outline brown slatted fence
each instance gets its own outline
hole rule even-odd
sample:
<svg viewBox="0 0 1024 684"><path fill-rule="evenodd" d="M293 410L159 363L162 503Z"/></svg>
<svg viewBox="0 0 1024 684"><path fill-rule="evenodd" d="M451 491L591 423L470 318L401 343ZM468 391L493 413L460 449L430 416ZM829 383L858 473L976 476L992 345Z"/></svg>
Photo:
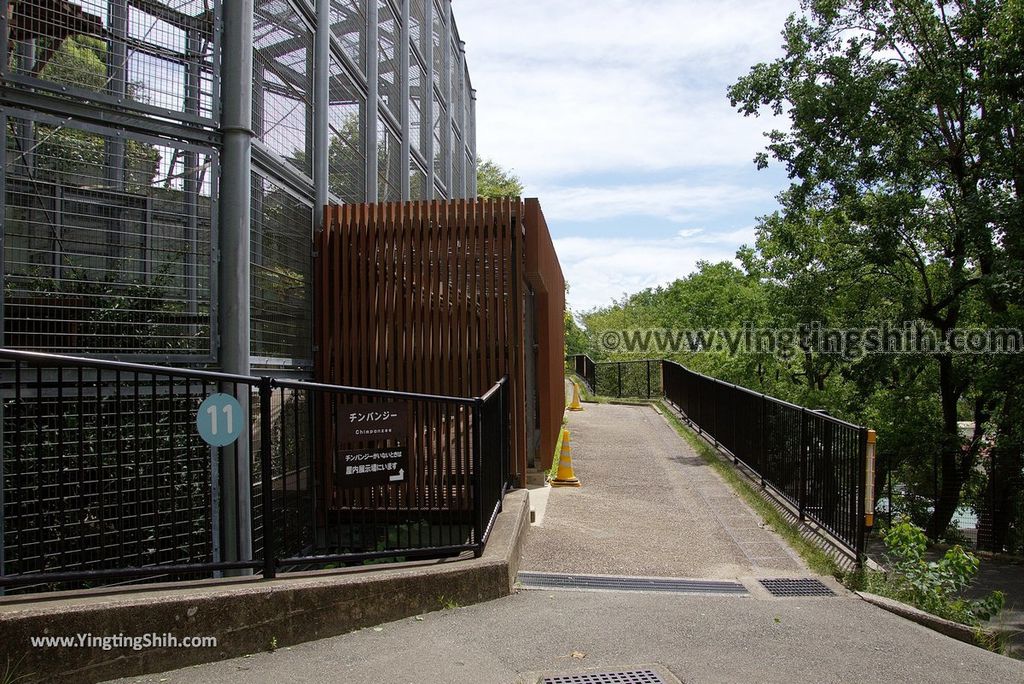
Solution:
<svg viewBox="0 0 1024 684"><path fill-rule="evenodd" d="M324 230L317 237L316 319L316 379L323 383L457 397L479 397L503 376L509 375L510 474L522 477L526 463L523 351L524 263L523 204L518 200L455 201L326 206ZM364 501L333 487L330 476L323 479L329 507L370 510L388 506L389 500L401 500L405 509L472 511L467 475L473 470L469 407L431 404L411 412L408 444L411 473L405 484L385 487L378 500ZM322 414L320 439L327 443L320 453L329 454L335 438L331 417Z"/></svg>

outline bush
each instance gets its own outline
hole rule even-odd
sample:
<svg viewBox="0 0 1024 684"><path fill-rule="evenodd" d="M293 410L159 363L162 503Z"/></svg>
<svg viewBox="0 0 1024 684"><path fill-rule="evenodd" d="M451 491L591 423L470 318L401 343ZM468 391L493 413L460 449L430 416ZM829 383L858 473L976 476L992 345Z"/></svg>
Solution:
<svg viewBox="0 0 1024 684"><path fill-rule="evenodd" d="M887 550L888 571L884 573L869 573L865 579L868 590L909 604L937 616L975 627L998 613L1003 608L1004 598L1002 592L996 591L981 600L972 600L962 596L978 571L979 559L958 545L949 549L940 561L928 561L924 558L927 547L927 538L922 530L905 518L899 518L885 534L884 539Z"/></svg>

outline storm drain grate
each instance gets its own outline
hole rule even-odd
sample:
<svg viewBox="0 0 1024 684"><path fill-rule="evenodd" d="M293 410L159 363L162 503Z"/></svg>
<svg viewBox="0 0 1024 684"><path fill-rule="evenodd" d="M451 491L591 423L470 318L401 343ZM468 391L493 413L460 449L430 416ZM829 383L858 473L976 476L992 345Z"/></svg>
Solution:
<svg viewBox="0 0 1024 684"><path fill-rule="evenodd" d="M664 680L654 671L647 669L641 670L562 675L545 677L541 680L541 684L666 684Z"/></svg>
<svg viewBox="0 0 1024 684"><path fill-rule="evenodd" d="M837 596L834 592L820 581L815 579L775 578L777 579L759 579L760 584L772 594L777 597L802 597L825 596Z"/></svg>
<svg viewBox="0 0 1024 684"><path fill-rule="evenodd" d="M746 589L740 582L728 581L610 576L570 575L550 573L520 572L518 578L520 585L526 589L594 590L711 594L749 595Z"/></svg>

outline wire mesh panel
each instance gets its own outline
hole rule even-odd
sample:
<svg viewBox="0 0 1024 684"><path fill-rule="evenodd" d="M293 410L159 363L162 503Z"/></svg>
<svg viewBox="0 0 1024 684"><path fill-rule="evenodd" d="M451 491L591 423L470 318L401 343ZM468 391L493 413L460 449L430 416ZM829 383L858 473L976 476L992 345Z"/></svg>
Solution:
<svg viewBox="0 0 1024 684"><path fill-rule="evenodd" d="M377 145L378 167L378 202L401 201L401 176L404 172L401 159L401 149L399 136L381 122L378 132Z"/></svg>
<svg viewBox="0 0 1024 684"><path fill-rule="evenodd" d="M638 361L594 363L595 394L616 397L647 398L661 395L661 362L652 360L642 360Z"/></svg>
<svg viewBox="0 0 1024 684"><path fill-rule="evenodd" d="M332 56L330 62L330 102L328 110L329 130L328 186L331 193L344 202L359 202L365 200L365 174L366 164L365 141L365 99L339 61Z"/></svg>
<svg viewBox="0 0 1024 684"><path fill-rule="evenodd" d="M261 144L306 175L311 175L313 36L311 28L287 0L259 0L255 3L254 27L253 128Z"/></svg>
<svg viewBox="0 0 1024 684"><path fill-rule="evenodd" d="M366 67L365 33L367 24L366 5L366 0L330 0L330 19L332 34L342 48L359 70L365 73Z"/></svg>
<svg viewBox="0 0 1024 684"><path fill-rule="evenodd" d="M271 180L258 173L252 173L251 293L251 353L257 363L307 366L311 364L312 258L312 216L310 206Z"/></svg>
<svg viewBox="0 0 1024 684"><path fill-rule="evenodd" d="M7 0L1 4L9 22L9 58L4 65L8 76L46 90L112 102L122 106L175 113L178 117L200 121L217 119L217 34L215 28L219 20L220 0Z"/></svg>
<svg viewBox="0 0 1024 684"><path fill-rule="evenodd" d="M409 105L409 124L410 146L415 152L422 152L422 145L430 134L428 110L429 104L425 70L417 57L413 55L410 60L409 83L410 100Z"/></svg>
<svg viewBox="0 0 1024 684"><path fill-rule="evenodd" d="M4 345L15 348L134 355L165 359L211 357L211 243L214 231L217 158L210 149L63 122L32 114L12 112L6 119L4 294Z"/></svg>
<svg viewBox="0 0 1024 684"><path fill-rule="evenodd" d="M400 121L403 104L401 100L399 85L401 77L399 66L399 23L396 11L388 0L378 0L378 70L379 96L386 109L394 118L396 122Z"/></svg>
<svg viewBox="0 0 1024 684"><path fill-rule="evenodd" d="M238 393L239 386L232 382L219 382L172 371L151 373L78 365L57 365L11 360L9 351L0 363L0 393L3 403L2 481L3 485L3 576L14 576L31 591L40 588L29 584L35 574L65 571L85 573L152 566L211 564L215 559L214 460L218 453L196 435L196 412L203 400L214 392ZM101 574L81 579L87 587L107 581ZM50 580L40 579L44 589Z"/></svg>

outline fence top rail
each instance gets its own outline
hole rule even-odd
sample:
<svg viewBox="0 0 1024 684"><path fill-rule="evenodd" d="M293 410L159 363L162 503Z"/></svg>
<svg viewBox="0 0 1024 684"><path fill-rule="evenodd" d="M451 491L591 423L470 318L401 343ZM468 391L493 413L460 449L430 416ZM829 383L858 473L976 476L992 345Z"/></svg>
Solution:
<svg viewBox="0 0 1024 684"><path fill-rule="evenodd" d="M188 379L255 385L259 383L259 378L221 372L142 364L100 358L71 356L5 348L0 348L0 359L25 362L43 366L61 366L84 367L141 374L170 376Z"/></svg>
<svg viewBox="0 0 1024 684"><path fill-rule="evenodd" d="M662 362L673 365L684 371L702 379L758 397L762 397L767 401L779 406L800 411L804 411L814 418L829 422L839 426L859 430L865 429L864 427L835 417L828 414L805 407L738 385L721 380L692 370L677 362L666 359Z"/></svg>
<svg viewBox="0 0 1024 684"><path fill-rule="evenodd" d="M355 394L379 398L473 405L479 399L472 397L459 397L368 388L325 384L311 381L299 380L271 379L271 387L278 388L300 390L312 390L338 394ZM489 390L487 395L500 385L501 381Z"/></svg>
<svg viewBox="0 0 1024 684"><path fill-rule="evenodd" d="M505 375L499 380L486 392L478 399L482 402L486 402L507 383L509 375Z"/></svg>

